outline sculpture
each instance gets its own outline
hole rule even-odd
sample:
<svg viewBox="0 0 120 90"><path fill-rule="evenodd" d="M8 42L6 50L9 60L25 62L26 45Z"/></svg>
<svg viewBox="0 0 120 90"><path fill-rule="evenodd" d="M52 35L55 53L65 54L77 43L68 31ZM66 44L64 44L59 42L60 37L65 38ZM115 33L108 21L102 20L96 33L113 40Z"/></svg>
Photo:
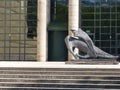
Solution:
<svg viewBox="0 0 120 90"><path fill-rule="evenodd" d="M70 52L74 57L74 58L78 60L79 59L89 59L87 58L95 59L99 58L104 59L117 59L118 57L119 56L115 56L107 53L95 46L93 42L86 32L82 31L84 30L78 29L80 30L71 30L74 36L69 35L65 38L65 42L67 47ZM78 48L79 52L78 54L74 54L74 49L77 48Z"/></svg>

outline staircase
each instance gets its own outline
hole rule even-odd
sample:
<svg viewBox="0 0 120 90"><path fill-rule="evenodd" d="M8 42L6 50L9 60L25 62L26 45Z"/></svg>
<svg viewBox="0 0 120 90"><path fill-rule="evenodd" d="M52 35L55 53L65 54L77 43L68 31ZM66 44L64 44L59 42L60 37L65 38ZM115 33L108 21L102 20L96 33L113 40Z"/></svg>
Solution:
<svg viewBox="0 0 120 90"><path fill-rule="evenodd" d="M5 67L0 67L0 90L120 90L120 69L115 69L93 68L22 68L18 67L18 68L13 67L9 68Z"/></svg>

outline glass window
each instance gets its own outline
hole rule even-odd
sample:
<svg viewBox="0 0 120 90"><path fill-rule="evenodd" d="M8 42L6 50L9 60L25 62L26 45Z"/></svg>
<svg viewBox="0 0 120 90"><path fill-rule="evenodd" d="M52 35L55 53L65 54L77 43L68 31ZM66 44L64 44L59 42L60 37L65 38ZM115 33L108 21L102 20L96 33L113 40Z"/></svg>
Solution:
<svg viewBox="0 0 120 90"><path fill-rule="evenodd" d="M93 32L93 38L94 36L93 41L96 42L96 46L97 46L105 50L106 50L106 52L113 54L119 54L118 50L119 48L117 46L117 42L119 42L120 40L119 35L120 37L120 0L82 0L81 3L81 25L82 29L86 31L86 26L87 28L91 28L93 29L89 29L92 34ZM115 50L112 49L116 48L115 49Z"/></svg>
<svg viewBox="0 0 120 90"><path fill-rule="evenodd" d="M67 22L68 20L68 0L51 0L51 21L63 22Z"/></svg>

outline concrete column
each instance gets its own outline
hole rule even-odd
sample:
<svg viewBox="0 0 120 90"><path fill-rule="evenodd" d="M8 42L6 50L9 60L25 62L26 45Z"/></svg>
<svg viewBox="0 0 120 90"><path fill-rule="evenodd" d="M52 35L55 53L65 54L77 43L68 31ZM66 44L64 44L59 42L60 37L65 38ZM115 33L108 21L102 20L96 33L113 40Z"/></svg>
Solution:
<svg viewBox="0 0 120 90"><path fill-rule="evenodd" d="M45 62L47 59L47 0L38 0L38 16L37 31L37 61Z"/></svg>
<svg viewBox="0 0 120 90"><path fill-rule="evenodd" d="M68 25L69 29L69 32L68 30L70 36L72 33L70 31L71 29L78 30L79 26L79 0L69 0L69 27ZM68 55L68 60L71 60L73 57L69 52ZM78 50L74 51L77 52L78 52Z"/></svg>

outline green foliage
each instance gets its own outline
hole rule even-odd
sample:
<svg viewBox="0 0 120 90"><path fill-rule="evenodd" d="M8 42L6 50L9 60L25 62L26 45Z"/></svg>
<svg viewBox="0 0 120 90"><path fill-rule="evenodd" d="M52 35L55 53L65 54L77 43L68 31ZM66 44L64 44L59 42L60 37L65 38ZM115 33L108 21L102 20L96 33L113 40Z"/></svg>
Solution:
<svg viewBox="0 0 120 90"><path fill-rule="evenodd" d="M56 6L56 12L55 21L62 22L68 22L68 8L64 5L60 3L57 3Z"/></svg>
<svg viewBox="0 0 120 90"><path fill-rule="evenodd" d="M85 12L87 13L90 12L94 12L94 7L82 7L82 12L86 13Z"/></svg>

